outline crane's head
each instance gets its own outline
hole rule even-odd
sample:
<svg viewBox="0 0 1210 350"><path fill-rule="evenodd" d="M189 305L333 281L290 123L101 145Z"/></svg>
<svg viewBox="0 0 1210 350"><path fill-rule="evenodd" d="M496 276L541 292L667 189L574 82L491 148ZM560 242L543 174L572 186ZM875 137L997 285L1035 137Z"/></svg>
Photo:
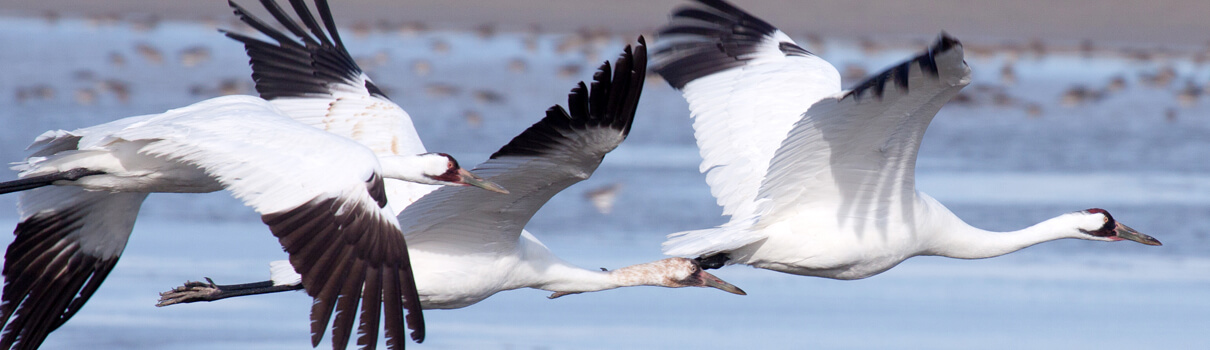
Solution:
<svg viewBox="0 0 1210 350"><path fill-rule="evenodd" d="M716 288L731 293L741 295L747 295L743 290L711 274L704 271L698 263L691 259L676 257L658 261L655 263L663 263L667 265L666 284L663 286L672 287L709 287Z"/></svg>
<svg viewBox="0 0 1210 350"><path fill-rule="evenodd" d="M1116 221L1106 210L1098 208L1091 208L1078 213L1088 217L1088 224L1078 230L1089 237L1082 237L1090 240L1113 241L1129 240L1148 245L1157 246L1162 245L1160 241L1148 235L1140 233L1133 229Z"/></svg>
<svg viewBox="0 0 1210 350"><path fill-rule="evenodd" d="M406 181L439 185L473 186L505 194L509 193L506 189L490 181L484 179L460 167L457 161L450 154L440 153L426 153L414 156L395 156L399 165L391 165L392 168L397 169L400 175L386 177L399 178ZM388 166L388 157L381 157L385 171Z"/></svg>

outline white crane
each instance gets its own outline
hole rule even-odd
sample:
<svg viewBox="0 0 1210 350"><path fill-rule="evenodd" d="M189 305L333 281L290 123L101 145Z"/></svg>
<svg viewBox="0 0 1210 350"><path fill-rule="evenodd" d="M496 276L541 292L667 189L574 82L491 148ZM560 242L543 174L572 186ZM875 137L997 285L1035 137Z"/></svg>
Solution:
<svg viewBox="0 0 1210 350"><path fill-rule="evenodd" d="M320 26L304 2L291 0L291 7L307 29L300 26L273 0L260 0L262 4L282 26L302 41L297 41L266 24L232 1L227 2L241 20L278 43L271 43L237 33L223 31L227 36L243 43L249 56L257 93L298 122L360 142L380 157L422 153L426 150L407 113L384 94L357 65L341 41L326 1L317 1L317 7L324 26ZM438 187L429 185L388 179L385 183L385 194L395 210L395 215L416 200ZM316 304L311 313L312 346L318 346L325 332L331 311L329 307ZM352 312L332 325L333 349L344 349L351 335L354 320ZM377 333L363 331L357 343L372 348L377 344ZM403 346L402 339L387 333L387 344L392 348ZM292 271L297 269L300 261L290 260L279 263ZM282 289L270 285L252 284L259 291ZM405 301L409 313L417 312L421 306ZM402 319L387 319L387 326L402 324ZM413 333L413 340L423 341L423 332ZM396 300L384 299L384 303L398 307ZM320 291L317 287L306 290L311 295Z"/></svg>
<svg viewBox="0 0 1210 350"><path fill-rule="evenodd" d="M323 287L315 302L351 315L357 310L357 300L363 299L362 312L378 314L383 298L416 302L417 298L401 230L386 200L384 177L430 184L474 185L500 192L506 191L461 169L450 155L432 153L407 156L379 157L358 142L294 121L264 100L250 96L231 96L211 99L164 113L132 117L81 129L47 131L32 144L33 154L13 168L20 171L18 180L0 183L0 193L24 191L19 200L20 221L5 256L3 302L0 306L0 322L7 325L0 340L0 348L36 349L47 335L75 314L99 287L118 260L131 233L141 203L150 192L203 193L226 189L258 212L311 285ZM413 328L424 334L420 309L410 309ZM355 301L350 305L334 305L337 297ZM401 307L387 307L387 315L403 313ZM401 325L387 331L401 337L404 332ZM367 328L377 330L377 316Z"/></svg>
<svg viewBox="0 0 1210 350"><path fill-rule="evenodd" d="M606 61L595 75L590 89L582 82L569 94L567 110L557 105L547 110L546 117L517 136L474 170L509 190L510 195L484 196L471 192L442 188L428 194L402 211L399 216L407 241L422 306L426 309L454 309L474 304L500 291L522 288L536 288L554 292L550 297L629 286L647 285L670 287L711 287L738 294L744 291L705 272L690 259L670 258L608 271L582 269L561 259L523 228L540 207L558 192L589 177L606 155L625 139L630 129L646 74L646 48L641 37L633 50L628 46L613 68ZM194 282L162 294L160 306L303 288L309 282L300 280L288 264L273 263L272 281L235 285ZM270 53L261 50L277 49L272 45L252 43L247 46L256 70L257 57L272 57ZM320 14L332 35L336 37L324 0L319 0ZM245 21L260 22L238 9ZM266 33L280 41L284 36L279 33ZM464 211L460 214L444 212L453 209ZM276 11L270 7L275 17L284 18ZM264 32L268 26L253 25ZM317 25L307 25L315 32Z"/></svg>
<svg viewBox="0 0 1210 350"><path fill-rule="evenodd" d="M673 12L670 23L660 30L660 44L653 58L653 68L688 100L706 180L730 221L718 227L672 234L663 246L666 255L693 256L706 267L741 264L793 274L855 280L882 272L915 255L934 255L970 259L1003 255L1037 243L1064 238L1106 241L1130 240L1154 246L1161 242L1119 223L1102 208L1065 214L1019 231L998 233L972 228L934 199L915 189L914 170L920 141L936 112L971 80L960 43L945 33L924 53L872 77L848 91L842 91L839 74L832 65L804 49L772 25L720 0L702 0Z"/></svg>

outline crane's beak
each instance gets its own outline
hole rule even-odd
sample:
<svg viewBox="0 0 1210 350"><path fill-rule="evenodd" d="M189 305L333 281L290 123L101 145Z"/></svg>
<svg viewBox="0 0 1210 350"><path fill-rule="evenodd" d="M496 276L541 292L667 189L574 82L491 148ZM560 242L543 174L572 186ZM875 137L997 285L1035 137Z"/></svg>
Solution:
<svg viewBox="0 0 1210 350"><path fill-rule="evenodd" d="M510 192L504 188L490 181L484 179L464 169L459 169L458 172L460 181L464 184L481 188L487 190L504 194L509 194Z"/></svg>
<svg viewBox="0 0 1210 350"><path fill-rule="evenodd" d="M743 290L711 274L704 271L699 271L700 278L703 282L702 287L710 287L719 289L731 293L739 295L748 295Z"/></svg>
<svg viewBox="0 0 1210 350"><path fill-rule="evenodd" d="M1163 244L1156 239L1148 235L1140 233L1129 227L1120 223L1117 223L1115 229L1115 234L1117 238L1133 241L1147 245L1156 246L1160 246Z"/></svg>

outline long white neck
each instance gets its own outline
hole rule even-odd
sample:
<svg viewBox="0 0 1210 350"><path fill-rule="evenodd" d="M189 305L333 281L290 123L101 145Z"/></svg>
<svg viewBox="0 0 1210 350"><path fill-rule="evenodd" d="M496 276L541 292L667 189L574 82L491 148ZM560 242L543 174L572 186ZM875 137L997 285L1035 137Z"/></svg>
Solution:
<svg viewBox="0 0 1210 350"><path fill-rule="evenodd" d="M924 255L938 255L955 258L974 259L993 257L1007 254L1040 243L1063 238L1079 238L1084 235L1078 230L1079 218L1071 214L1067 214L1050 219L1021 230L1006 232L993 232L972 227L947 211L948 216L953 219L940 219L939 225L933 226L934 231L930 240L931 248L927 249Z"/></svg>
<svg viewBox="0 0 1210 350"><path fill-rule="evenodd" d="M670 286L668 259L629 266L609 271L598 271L588 270L566 264L553 267L547 270L548 281L534 288L557 292L550 297L555 298L563 295L597 291L633 286Z"/></svg>
<svg viewBox="0 0 1210 350"><path fill-rule="evenodd" d="M672 258L605 271L584 269L569 263L556 256L533 236L523 230L520 245L521 253L526 264L512 272L530 276L518 280L519 284L511 288L531 287L556 292L552 297L576 293L606 290L621 287L646 285L657 286L668 286L676 258Z"/></svg>
<svg viewBox="0 0 1210 350"><path fill-rule="evenodd" d="M553 254L550 250L527 231L522 230L517 252L516 259L519 263L508 268L508 281L501 290L524 288L535 288L556 292L549 297L554 298L564 295L613 289L618 287L639 286L686 287L692 286L717 288L732 293L743 294L743 291L704 272L691 260L683 258L668 258L652 262L629 266L610 271L589 270L570 264Z"/></svg>
<svg viewBox="0 0 1210 350"><path fill-rule="evenodd" d="M442 156L431 154L423 154L419 155L399 155L379 156L379 162L382 168L382 177L396 179L412 182L427 184L440 184L426 175L427 174L431 175L440 174L446 170L448 159Z"/></svg>

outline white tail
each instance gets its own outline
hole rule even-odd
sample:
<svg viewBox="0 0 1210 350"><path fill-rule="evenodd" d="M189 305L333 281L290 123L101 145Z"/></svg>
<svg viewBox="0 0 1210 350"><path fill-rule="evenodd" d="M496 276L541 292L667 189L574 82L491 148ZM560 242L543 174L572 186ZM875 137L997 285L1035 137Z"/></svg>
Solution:
<svg viewBox="0 0 1210 350"><path fill-rule="evenodd" d="M270 278L275 286L288 285L296 285L301 284L301 280L302 276L298 274L288 260L270 261L271 276Z"/></svg>
<svg viewBox="0 0 1210 350"><path fill-rule="evenodd" d="M765 238L760 232L751 230L752 226L758 221L759 215L743 220L735 220L714 228L679 232L668 235L668 240L661 245L664 254L673 256L694 257L732 250Z"/></svg>

